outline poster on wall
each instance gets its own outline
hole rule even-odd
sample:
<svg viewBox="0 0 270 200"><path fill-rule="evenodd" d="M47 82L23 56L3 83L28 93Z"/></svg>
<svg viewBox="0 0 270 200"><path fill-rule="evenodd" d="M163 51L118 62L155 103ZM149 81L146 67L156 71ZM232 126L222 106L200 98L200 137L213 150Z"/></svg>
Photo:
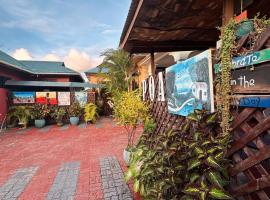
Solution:
<svg viewBox="0 0 270 200"><path fill-rule="evenodd" d="M213 86L212 66L211 55L211 50L207 50L195 56L184 61L178 63L166 69L166 89L168 104L168 109L169 113L175 114L183 116L188 116L189 114L194 112L194 109L205 109L212 112L214 111Z"/></svg>
<svg viewBox="0 0 270 200"><path fill-rule="evenodd" d="M70 92L58 92L58 104L59 106L63 106L70 105Z"/></svg>
<svg viewBox="0 0 270 200"><path fill-rule="evenodd" d="M12 95L13 99L13 103L16 104L20 104L35 103L35 92L13 92Z"/></svg>
<svg viewBox="0 0 270 200"><path fill-rule="evenodd" d="M57 104L56 93L57 92L36 92L36 103L44 104L55 105Z"/></svg>
<svg viewBox="0 0 270 200"><path fill-rule="evenodd" d="M87 104L87 92L75 92L75 98L79 103L81 106L85 106L83 105Z"/></svg>

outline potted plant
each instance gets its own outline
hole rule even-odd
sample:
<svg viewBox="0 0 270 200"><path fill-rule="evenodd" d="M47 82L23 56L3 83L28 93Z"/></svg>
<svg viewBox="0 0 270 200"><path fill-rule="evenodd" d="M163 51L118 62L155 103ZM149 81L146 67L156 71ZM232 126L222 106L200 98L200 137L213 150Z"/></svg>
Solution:
<svg viewBox="0 0 270 200"><path fill-rule="evenodd" d="M55 119L56 122L58 126L63 126L64 122L63 124L63 117L65 116L66 112L67 111L63 108L56 108L51 112L51 116L54 120Z"/></svg>
<svg viewBox="0 0 270 200"><path fill-rule="evenodd" d="M78 125L79 121L79 117L81 116L82 112L82 108L81 108L79 103L78 102L74 102L69 108L69 110L70 122L73 125Z"/></svg>
<svg viewBox="0 0 270 200"><path fill-rule="evenodd" d="M98 115L97 111L97 107L96 105L92 103L89 103L85 105L84 108L84 119L86 123L90 122L94 123L96 122L96 118Z"/></svg>
<svg viewBox="0 0 270 200"><path fill-rule="evenodd" d="M34 121L36 129L37 128L41 128L45 126L45 120L46 116L48 116L50 112L50 110L47 105L40 104L36 104L33 109L32 114L32 118L36 121Z"/></svg>
<svg viewBox="0 0 270 200"><path fill-rule="evenodd" d="M129 92L123 92L118 95L113 96L114 106L114 116L119 124L123 126L124 126L125 129L128 137L128 141L127 146L124 150L123 154L124 160L125 161L127 165L129 165L130 157L130 155L134 148L134 138L136 131L137 128L140 123L144 122L149 118L148 111L148 107L143 101L142 103L141 97L138 93L137 91L133 91Z"/></svg>
<svg viewBox="0 0 270 200"><path fill-rule="evenodd" d="M20 125L24 128L26 128L31 118L31 114L32 108L31 106L13 106L9 108L7 116L7 123L10 127L14 127L16 124Z"/></svg>

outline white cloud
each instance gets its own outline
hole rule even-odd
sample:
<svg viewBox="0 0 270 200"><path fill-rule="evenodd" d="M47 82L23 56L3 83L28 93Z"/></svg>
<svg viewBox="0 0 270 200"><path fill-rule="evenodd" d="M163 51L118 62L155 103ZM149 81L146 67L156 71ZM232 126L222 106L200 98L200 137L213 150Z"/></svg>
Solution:
<svg viewBox="0 0 270 200"><path fill-rule="evenodd" d="M119 33L120 31L120 29L106 29L102 31L102 34L110 34Z"/></svg>
<svg viewBox="0 0 270 200"><path fill-rule="evenodd" d="M60 55L59 57L57 54L50 53L50 54L45 55L42 60L47 61L61 61Z"/></svg>
<svg viewBox="0 0 270 200"><path fill-rule="evenodd" d="M61 56L56 53L51 53L44 55L40 55L37 57L33 57L29 51L24 48L20 48L15 50L12 54L13 57L19 60L33 60L54 61L64 61L65 65L70 68L74 70L79 72L83 72L89 69L93 68L97 66L102 62L102 58L97 56L95 56L91 57L89 54L84 51L80 51L76 49L72 48L70 49L65 53Z"/></svg>
<svg viewBox="0 0 270 200"><path fill-rule="evenodd" d="M20 49L16 49L12 54L12 55L15 59L22 60L33 60L33 57L32 56L27 49L23 48L18 48Z"/></svg>
<svg viewBox="0 0 270 200"><path fill-rule="evenodd" d="M81 72L91 68L93 68L100 64L101 62L101 58L91 58L86 52L80 51L76 49L70 49L70 50L66 56L64 58L65 65L77 71Z"/></svg>

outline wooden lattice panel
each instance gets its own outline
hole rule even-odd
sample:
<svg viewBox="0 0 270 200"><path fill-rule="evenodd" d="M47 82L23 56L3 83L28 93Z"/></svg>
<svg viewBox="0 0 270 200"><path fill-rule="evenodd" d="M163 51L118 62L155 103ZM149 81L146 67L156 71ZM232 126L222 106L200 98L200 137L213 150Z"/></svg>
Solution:
<svg viewBox="0 0 270 200"><path fill-rule="evenodd" d="M240 110L234 109L233 113L234 117L233 126L232 124L234 141L228 153L229 158L233 159L233 166L230 170L230 174L232 181L230 188L231 188L231 192L235 197L235 198L240 200L247 199L265 200L270 199L270 150L270 117L264 114L265 109L251 108L247 108Z"/></svg>

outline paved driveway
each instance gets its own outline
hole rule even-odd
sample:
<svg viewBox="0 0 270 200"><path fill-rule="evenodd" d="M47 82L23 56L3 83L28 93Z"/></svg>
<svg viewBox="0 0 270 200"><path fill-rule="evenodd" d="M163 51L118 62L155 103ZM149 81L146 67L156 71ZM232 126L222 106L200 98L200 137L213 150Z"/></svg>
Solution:
<svg viewBox="0 0 270 200"><path fill-rule="evenodd" d="M31 128L24 130L10 130L0 135L0 199L7 200L11 199L38 200L46 199L50 200L85 199L93 200L132 199L133 195L129 188L123 180L123 174L122 170L126 170L125 166L122 159L122 151L126 144L127 138L123 128L116 126L114 122L108 118L101 118L96 125L86 125L74 126L66 125L62 127L52 126L47 126L42 129ZM140 199L135 195L133 199Z"/></svg>

